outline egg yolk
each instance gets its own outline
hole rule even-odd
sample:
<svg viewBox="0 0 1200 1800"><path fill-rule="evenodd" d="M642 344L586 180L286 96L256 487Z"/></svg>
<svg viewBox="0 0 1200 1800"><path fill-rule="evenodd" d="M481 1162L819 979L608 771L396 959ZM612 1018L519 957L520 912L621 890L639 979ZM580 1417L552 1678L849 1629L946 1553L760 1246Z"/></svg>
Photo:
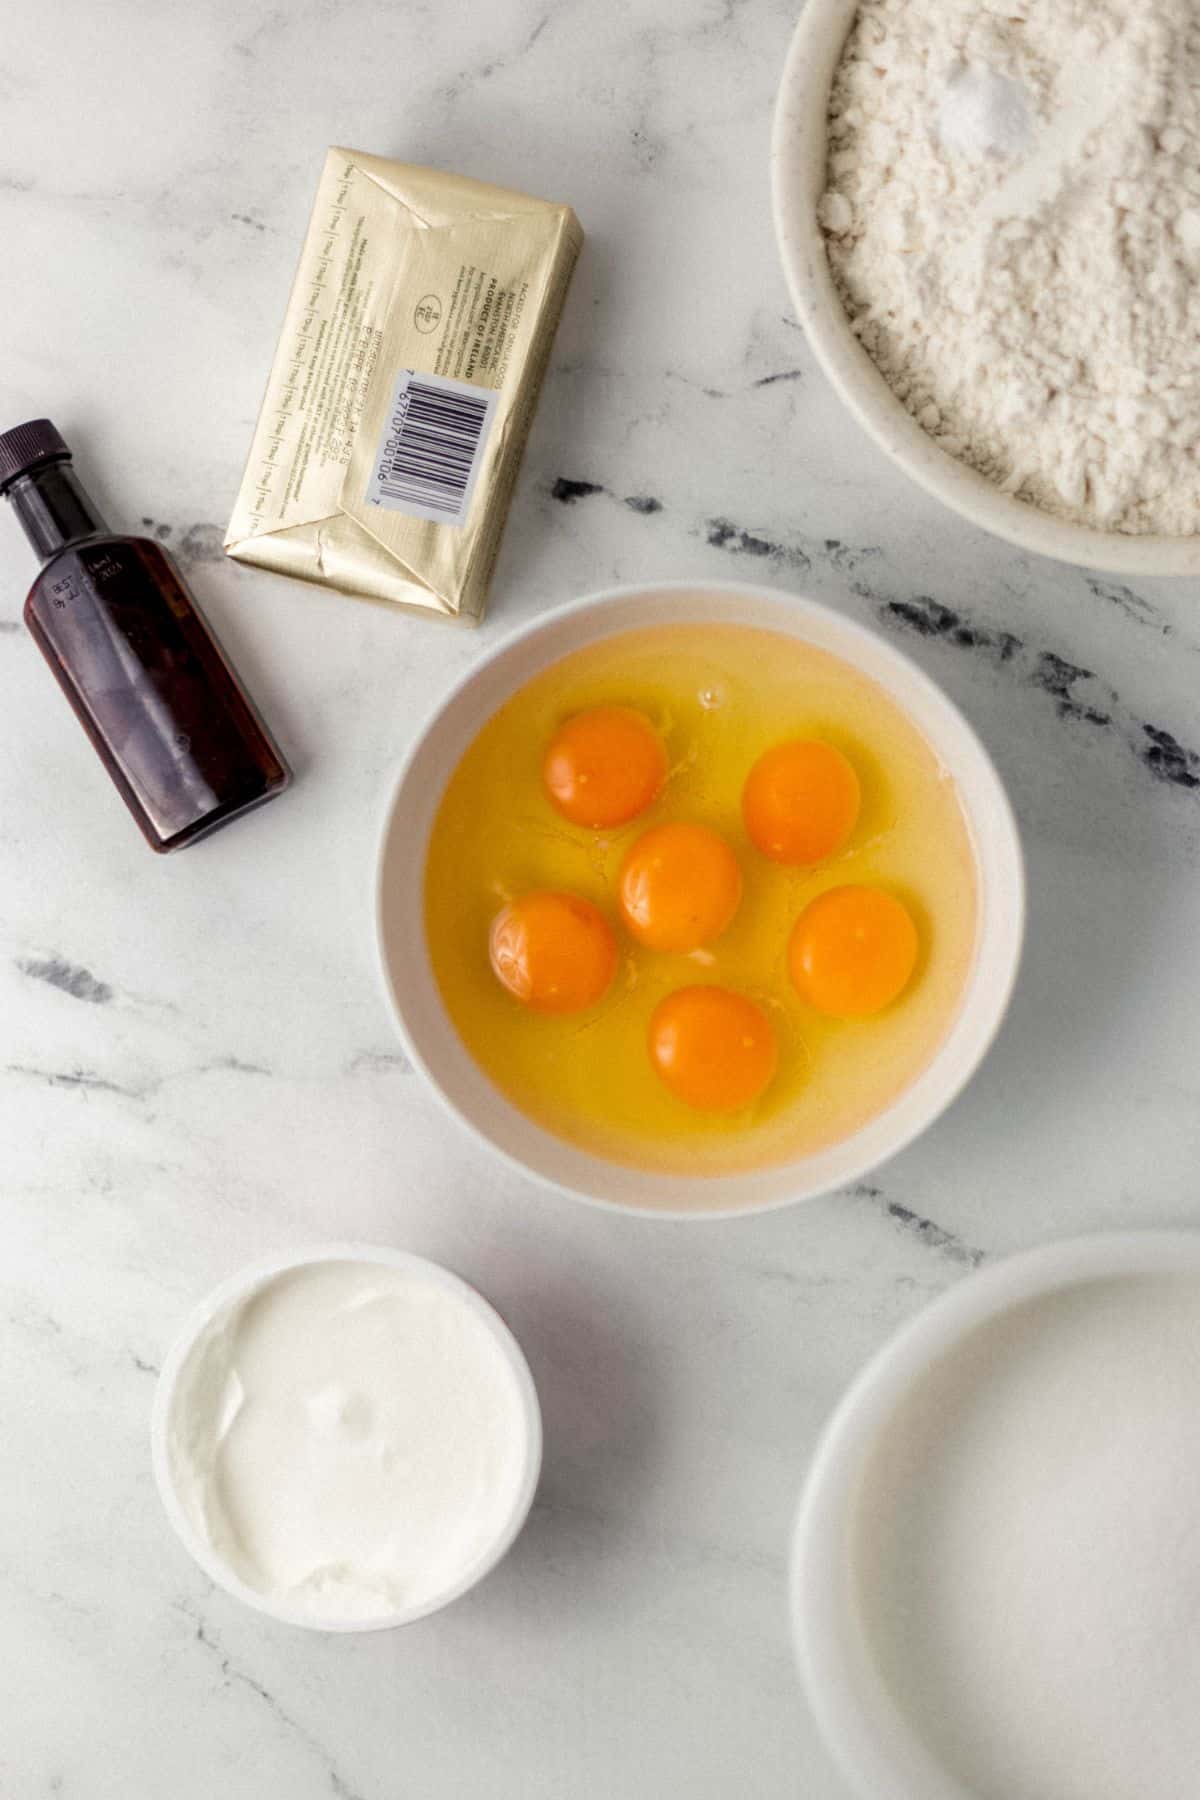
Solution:
<svg viewBox="0 0 1200 1800"><path fill-rule="evenodd" d="M710 1112L736 1112L761 1096L775 1075L779 1051L772 1027L762 1008L743 996L718 986L694 986L672 992L658 1006L651 1017L648 1042L651 1059L660 1078L674 1095L695 1109Z"/></svg>
<svg viewBox="0 0 1200 1800"><path fill-rule="evenodd" d="M743 817L749 836L763 854L781 864L810 867L834 853L847 841L857 820L861 797L859 780L853 765L837 747L819 740L793 740L773 746L753 766L743 788Z"/></svg>
<svg viewBox="0 0 1200 1800"><path fill-rule="evenodd" d="M742 877L737 858L723 838L706 826L679 821L652 828L639 837L625 859L619 875L619 909L632 936L645 947L658 951L687 953L718 938L730 923L742 899Z"/></svg>
<svg viewBox="0 0 1200 1800"><path fill-rule="evenodd" d="M563 1014L581 1011L597 1003L609 989L617 971L619 956L615 935L601 912L589 901L569 893L536 890L507 905L493 922L490 941L490 963L501 984L520 1002L541 1013Z"/></svg>
<svg viewBox="0 0 1200 1800"><path fill-rule="evenodd" d="M840 1018L865 1016L879 1012L897 998L912 977L918 954L918 934L911 916L901 902L876 886L843 886L824 892L805 909L793 929L788 950L789 974L800 996L821 1013Z"/></svg>
<svg viewBox="0 0 1200 1800"><path fill-rule="evenodd" d="M550 741L543 764L543 781L548 797L561 815L573 823L593 828L613 827L631 820L649 807L660 792L668 772L667 754L660 736L642 713L623 706L598 706L579 713L564 722Z"/></svg>

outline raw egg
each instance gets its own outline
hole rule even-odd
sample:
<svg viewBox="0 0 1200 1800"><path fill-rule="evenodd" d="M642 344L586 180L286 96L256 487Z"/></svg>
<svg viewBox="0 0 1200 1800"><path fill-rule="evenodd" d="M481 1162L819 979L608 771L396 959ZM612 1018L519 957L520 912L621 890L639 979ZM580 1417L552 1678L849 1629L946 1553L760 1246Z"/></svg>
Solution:
<svg viewBox="0 0 1200 1800"><path fill-rule="evenodd" d="M490 939L490 960L495 975L512 996L534 1010L545 1013L575 1013L595 1005L608 991L618 968L619 954L615 935L600 910L584 898L565 892L533 891L513 901L494 919Z"/></svg>
<svg viewBox="0 0 1200 1800"><path fill-rule="evenodd" d="M899 997L911 978L918 957L918 932L908 909L890 894L875 886L842 886L824 892L805 909L792 932L788 953L789 973L800 996L823 1014L840 1018L868 1016L883 1010Z"/></svg>
<svg viewBox="0 0 1200 1800"><path fill-rule="evenodd" d="M590 1155L687 1177L745 1171L815 1154L859 1131L919 1077L956 1015L973 961L977 918L975 857L956 786L914 723L883 689L850 664L793 636L707 621L614 631L580 646L501 699L448 773L426 851L424 929L433 972L448 1015L479 1070L533 1122ZM916 966L901 954L878 965L831 946L830 900L808 908L837 883L904 897L920 930ZM881 1010L861 1025L845 1022L882 992Z"/></svg>
<svg viewBox="0 0 1200 1800"><path fill-rule="evenodd" d="M619 878L619 905L625 923L633 937L648 949L686 954L717 939L728 927L741 903L742 875L736 856L721 835L699 823L673 822L651 828L638 838L623 862Z"/></svg>
<svg viewBox="0 0 1200 1800"><path fill-rule="evenodd" d="M812 867L845 846L857 822L861 801L860 779L846 755L827 741L798 739L774 745L757 760L746 779L742 800L744 822L750 838L764 855L781 864Z"/></svg>
<svg viewBox="0 0 1200 1800"><path fill-rule="evenodd" d="M696 1110L723 1113L738 1112L759 1098L770 1084L778 1066L778 1047L772 1026L763 1010L748 998L723 987L700 985L673 991L654 1009L649 1028L649 1054L658 1075L675 1096Z"/></svg>
<svg viewBox="0 0 1200 1800"><path fill-rule="evenodd" d="M597 829L619 826L638 816L654 802L668 774L666 747L648 719L632 707L609 705L589 708L567 719L552 736L543 763L543 783L552 804L564 818L575 824Z"/></svg>

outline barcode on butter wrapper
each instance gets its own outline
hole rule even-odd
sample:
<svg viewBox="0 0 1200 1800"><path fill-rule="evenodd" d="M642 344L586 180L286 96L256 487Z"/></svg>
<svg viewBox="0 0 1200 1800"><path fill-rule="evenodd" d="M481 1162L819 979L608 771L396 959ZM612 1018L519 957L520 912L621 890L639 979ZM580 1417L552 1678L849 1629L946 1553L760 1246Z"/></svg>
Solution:
<svg viewBox="0 0 1200 1800"><path fill-rule="evenodd" d="M367 491L369 502L410 516L458 527L465 523L496 410L497 391L441 376L403 369L397 377L393 399Z"/></svg>

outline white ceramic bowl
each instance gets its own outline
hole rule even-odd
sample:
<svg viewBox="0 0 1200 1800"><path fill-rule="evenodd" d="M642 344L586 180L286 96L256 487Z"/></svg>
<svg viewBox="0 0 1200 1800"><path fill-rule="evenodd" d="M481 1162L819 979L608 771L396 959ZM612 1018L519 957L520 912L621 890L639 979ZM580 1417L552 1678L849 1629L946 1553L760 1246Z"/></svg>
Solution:
<svg viewBox="0 0 1200 1800"><path fill-rule="evenodd" d="M873 1452L892 1419L927 1373L979 1328L1020 1304L1083 1281L1200 1272L1200 1232L1154 1232L1097 1235L1050 1245L1009 1258L962 1281L912 1320L868 1364L841 1400L816 1450L802 1497L794 1535L791 1574L792 1618L801 1673L817 1722L832 1753L854 1790L868 1800L976 1800L976 1796L937 1761L893 1701L876 1669L855 1600L852 1550L854 1519Z"/></svg>
<svg viewBox="0 0 1200 1800"><path fill-rule="evenodd" d="M906 473L943 503L981 527L1028 550L1088 567L1135 575L1194 575L1200 571L1200 537L1135 536L1104 532L1060 520L1002 492L979 473L941 450L897 400L851 330L832 280L816 209L826 185L826 120L831 82L857 8L857 0L807 0L792 41L777 101L772 138L772 182L775 225L792 298L814 352L838 393L863 427Z"/></svg>
<svg viewBox="0 0 1200 1800"><path fill-rule="evenodd" d="M332 1243L250 1264L223 1282L200 1303L183 1324L165 1360L157 1384L151 1422L152 1463L157 1487L168 1517L182 1544L212 1581L251 1608L281 1622L334 1633L389 1629L415 1622L447 1606L485 1578L507 1554L526 1521L540 1478L543 1440L541 1413L533 1379L519 1343L494 1308L462 1278L426 1258L386 1247L349 1243ZM170 1469L168 1437L179 1379L195 1343L222 1311L245 1300L274 1278L305 1266L344 1262L371 1263L412 1272L456 1297L463 1308L484 1324L499 1357L511 1371L517 1386L521 1412L522 1476L511 1507L486 1550L443 1591L412 1608L369 1620L321 1621L274 1603L242 1580L195 1529L177 1493Z"/></svg>
<svg viewBox="0 0 1200 1800"><path fill-rule="evenodd" d="M458 1118L497 1154L544 1182L594 1202L693 1219L761 1210L825 1192L853 1181L908 1144L950 1103L981 1061L1007 1008L1019 960L1024 914L1023 868L1016 826L1004 790L984 749L957 709L918 668L881 638L823 605L766 588L730 584L673 582L611 590L561 609L511 637L481 661L438 706L400 771L382 833L376 895L378 940L385 988L407 1053ZM842 1142L798 1161L735 1174L693 1176L652 1172L597 1157L552 1135L513 1107L467 1052L442 1004L424 938L423 883L428 839L445 784L483 723L519 688L545 667L591 642L628 630L669 623L734 623L786 633L841 657L883 687L915 723L956 781L976 853L981 915L976 953L960 1011L932 1061L890 1107Z"/></svg>

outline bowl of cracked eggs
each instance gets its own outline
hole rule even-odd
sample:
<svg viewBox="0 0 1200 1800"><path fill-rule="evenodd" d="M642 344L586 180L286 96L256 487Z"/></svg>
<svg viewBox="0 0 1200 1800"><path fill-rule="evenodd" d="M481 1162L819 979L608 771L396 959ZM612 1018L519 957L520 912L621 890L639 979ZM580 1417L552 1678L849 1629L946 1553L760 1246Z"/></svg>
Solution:
<svg viewBox="0 0 1200 1800"><path fill-rule="evenodd" d="M1023 863L1010 807L989 758L959 712L925 675L881 638L823 605L763 587L679 582L612 590L565 607L501 643L439 705L401 768L382 833L376 892L378 941L385 991L408 1054L460 1121L500 1157L548 1185L614 1208L697 1218L759 1210L829 1190L856 1179L924 1131L973 1073L1000 1024L1015 978L1023 926Z"/></svg>
<svg viewBox="0 0 1200 1800"><path fill-rule="evenodd" d="M1193 575L1200 571L1200 50L1191 0L1160 0L1135 8L1115 0L808 0L793 39L777 103L771 152L775 225L794 303L817 359L858 422L911 478L965 518L1024 548L1087 567L1135 575Z"/></svg>

